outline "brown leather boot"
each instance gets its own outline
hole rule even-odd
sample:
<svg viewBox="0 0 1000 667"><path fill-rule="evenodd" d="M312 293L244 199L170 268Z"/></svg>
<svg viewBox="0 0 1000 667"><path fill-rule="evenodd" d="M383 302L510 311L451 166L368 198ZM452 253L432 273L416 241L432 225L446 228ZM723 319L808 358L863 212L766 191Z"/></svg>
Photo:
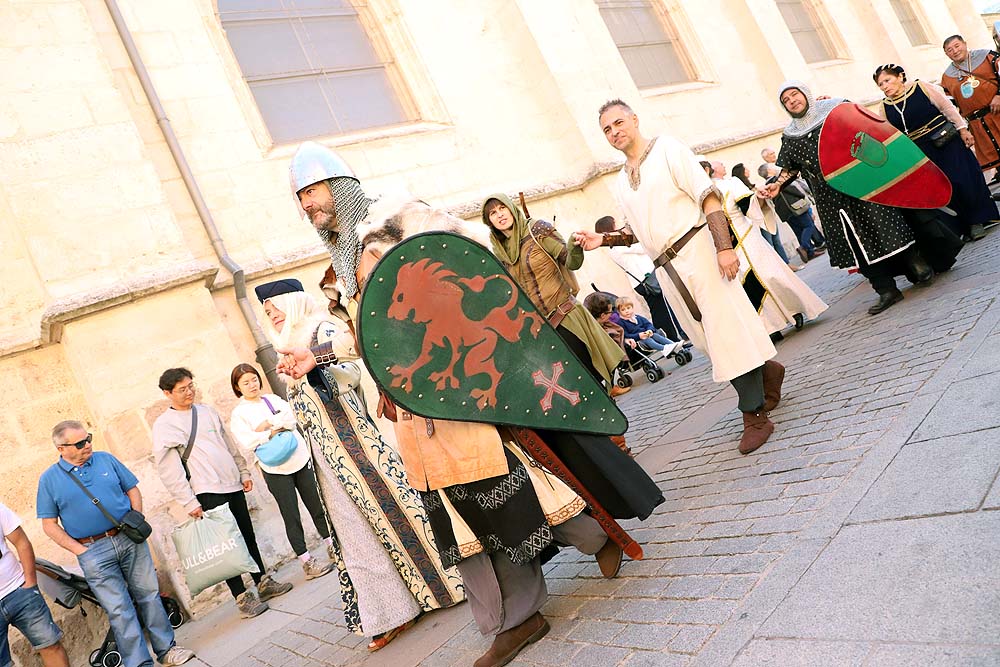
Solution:
<svg viewBox="0 0 1000 667"><path fill-rule="evenodd" d="M632 450L627 446L626 441L623 435L610 435L609 438L615 445L625 453L630 456L632 456Z"/></svg>
<svg viewBox="0 0 1000 667"><path fill-rule="evenodd" d="M510 662L525 647L529 644L539 640L547 634L550 628L549 624L540 613L537 612L519 625L497 635L489 650L474 662L474 667L500 667Z"/></svg>
<svg viewBox="0 0 1000 667"><path fill-rule="evenodd" d="M610 396L613 398L623 395L631 391L631 387L622 387L615 385L610 389Z"/></svg>
<svg viewBox="0 0 1000 667"><path fill-rule="evenodd" d="M623 558L623 550L619 545L609 538L605 544L595 555L598 564L603 576L608 579L614 578L620 570Z"/></svg>
<svg viewBox="0 0 1000 667"><path fill-rule="evenodd" d="M762 410L755 412L743 412L744 430L739 444L738 451L742 454L746 455L754 451L763 445L774 431L774 424L769 419L766 412Z"/></svg>
<svg viewBox="0 0 1000 667"><path fill-rule="evenodd" d="M765 412L769 412L775 409L780 402L782 385L785 374L785 367L781 364L773 360L764 361L763 371L764 404L762 410Z"/></svg>

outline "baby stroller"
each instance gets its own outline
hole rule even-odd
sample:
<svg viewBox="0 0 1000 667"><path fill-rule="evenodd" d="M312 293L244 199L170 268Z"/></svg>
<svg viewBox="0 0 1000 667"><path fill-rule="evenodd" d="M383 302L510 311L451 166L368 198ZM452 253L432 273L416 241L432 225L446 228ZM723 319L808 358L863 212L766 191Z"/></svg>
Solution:
<svg viewBox="0 0 1000 667"><path fill-rule="evenodd" d="M673 359L678 366L683 366L693 359L692 353L681 346L666 353L662 351L647 347L640 341L635 348L626 348L626 357L615 370L616 377L615 382L619 387L626 388L632 386L634 381L629 373L640 371L644 372L649 382L654 383L665 377L665 372L658 362L663 359ZM665 336L662 330L658 330L660 334Z"/></svg>
<svg viewBox="0 0 1000 667"><path fill-rule="evenodd" d="M82 599L99 606L99 602L84 577L70 572L55 564L43 559L36 559L36 571L44 576L37 577L39 588L44 594L66 609L71 609L79 605ZM122 659L110 627L101 646L91 651L88 664L92 667L119 667L122 663ZM179 603L174 599L161 593L161 600L172 628L180 627L187 619ZM86 611L81 604L81 613L86 617Z"/></svg>

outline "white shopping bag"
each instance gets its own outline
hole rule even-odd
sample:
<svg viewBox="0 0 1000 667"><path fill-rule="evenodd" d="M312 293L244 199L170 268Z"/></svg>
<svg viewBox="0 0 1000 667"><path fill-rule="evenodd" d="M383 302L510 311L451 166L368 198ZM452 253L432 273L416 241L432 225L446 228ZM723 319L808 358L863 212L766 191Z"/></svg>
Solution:
<svg viewBox="0 0 1000 667"><path fill-rule="evenodd" d="M241 574L259 572L259 568L251 557L234 517L227 504L204 512L201 519L190 519L176 528L171 535L176 548L190 593L194 596L209 587Z"/></svg>

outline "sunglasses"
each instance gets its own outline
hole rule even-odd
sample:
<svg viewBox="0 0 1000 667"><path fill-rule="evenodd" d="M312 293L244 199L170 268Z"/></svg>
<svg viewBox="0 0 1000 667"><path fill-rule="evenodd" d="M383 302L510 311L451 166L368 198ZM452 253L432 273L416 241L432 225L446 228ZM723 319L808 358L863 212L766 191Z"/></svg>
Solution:
<svg viewBox="0 0 1000 667"><path fill-rule="evenodd" d="M87 445L91 443L93 438L92 434L88 434L86 438L78 442L74 443L67 443L57 446L60 447L74 447L78 450L82 449Z"/></svg>

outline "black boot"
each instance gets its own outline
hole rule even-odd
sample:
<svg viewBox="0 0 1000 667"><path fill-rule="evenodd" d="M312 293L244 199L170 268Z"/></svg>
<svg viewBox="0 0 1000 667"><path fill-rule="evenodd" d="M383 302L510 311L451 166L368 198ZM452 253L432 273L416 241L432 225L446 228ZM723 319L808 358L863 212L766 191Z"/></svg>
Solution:
<svg viewBox="0 0 1000 667"><path fill-rule="evenodd" d="M930 283L934 277L934 270L920 254L919 252L913 251L910 255L906 263L906 275L909 281L915 285L925 285Z"/></svg>
<svg viewBox="0 0 1000 667"><path fill-rule="evenodd" d="M882 312L903 299L903 294L894 286L891 290L880 292L878 301L866 311L871 315L874 315Z"/></svg>

